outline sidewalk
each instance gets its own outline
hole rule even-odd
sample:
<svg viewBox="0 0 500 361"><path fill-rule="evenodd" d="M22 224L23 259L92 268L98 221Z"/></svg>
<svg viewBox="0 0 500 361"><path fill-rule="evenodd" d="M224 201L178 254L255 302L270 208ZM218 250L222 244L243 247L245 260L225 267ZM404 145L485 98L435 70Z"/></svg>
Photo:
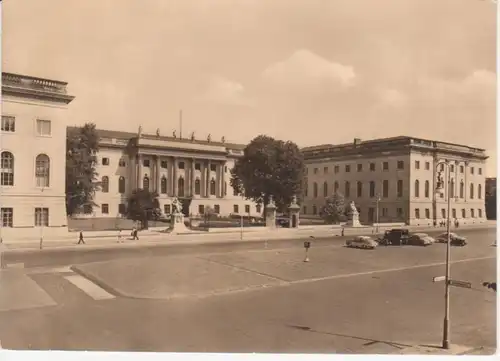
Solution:
<svg viewBox="0 0 500 361"><path fill-rule="evenodd" d="M120 240L116 231L113 235L85 237L86 245L77 245L77 237L67 239L45 240L43 244L43 250L98 249L141 247L159 245L178 245L216 243L248 242L290 239L328 238L341 235L340 227L331 226L331 227L320 226L295 229L281 228L274 229L254 230L242 234L236 231L232 232L207 232L203 233L195 232L178 235L163 233L156 231L146 231L139 234L140 240L134 242L129 234L123 234ZM19 252L40 250L39 240L31 241L4 242L0 247L3 252L15 251ZM344 236L374 235L375 231L373 227L363 227L359 228L344 228ZM481 224L464 226L455 231L459 232L463 230L496 228L496 223L487 222ZM434 228L410 226L406 227L412 231L445 232L445 228L439 227ZM379 233L383 233L387 229L393 228L379 226Z"/></svg>

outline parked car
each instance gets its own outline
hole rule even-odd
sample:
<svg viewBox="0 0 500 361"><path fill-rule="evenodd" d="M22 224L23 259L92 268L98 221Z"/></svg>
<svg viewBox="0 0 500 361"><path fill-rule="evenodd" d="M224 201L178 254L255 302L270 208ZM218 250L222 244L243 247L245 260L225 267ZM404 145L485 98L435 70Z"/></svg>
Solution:
<svg viewBox="0 0 500 361"><path fill-rule="evenodd" d="M346 247L352 248L371 249L375 249L378 245L378 243L372 238L368 236L357 236L352 239L346 241Z"/></svg>
<svg viewBox="0 0 500 361"><path fill-rule="evenodd" d="M390 229L392 230L388 230L384 233L383 237L378 240L379 244L384 245L401 245L406 244L409 236L409 232L408 229Z"/></svg>
<svg viewBox="0 0 500 361"><path fill-rule="evenodd" d="M464 246L468 243L465 237L457 235L456 233L450 232L450 244L453 246ZM438 243L447 243L447 232L445 232L438 236L436 239Z"/></svg>
<svg viewBox="0 0 500 361"><path fill-rule="evenodd" d="M279 227L283 227L285 228L289 227L289 224L290 222L288 218L278 218L276 219L276 223Z"/></svg>
<svg viewBox="0 0 500 361"><path fill-rule="evenodd" d="M409 236L407 242L408 245L423 246L427 246L431 245L435 243L435 239L429 236L428 234L424 233L414 233Z"/></svg>

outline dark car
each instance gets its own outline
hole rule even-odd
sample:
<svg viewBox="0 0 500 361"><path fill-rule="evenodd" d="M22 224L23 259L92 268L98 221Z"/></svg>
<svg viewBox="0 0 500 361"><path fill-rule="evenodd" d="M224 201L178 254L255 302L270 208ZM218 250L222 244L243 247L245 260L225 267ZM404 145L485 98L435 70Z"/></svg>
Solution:
<svg viewBox="0 0 500 361"><path fill-rule="evenodd" d="M467 245L467 240L465 237L457 235L456 233L450 232L450 244L453 246L458 246L462 247L466 245ZM436 239L438 243L447 243L447 239L448 235L446 232L438 236Z"/></svg>
<svg viewBox="0 0 500 361"><path fill-rule="evenodd" d="M424 233L414 233L409 236L407 243L408 245L423 246L427 246L431 245L435 243L435 239L429 236L428 234Z"/></svg>
<svg viewBox="0 0 500 361"><path fill-rule="evenodd" d="M386 231L383 236L379 241L379 244L384 245L402 245L407 244L408 239L409 237L409 233L408 229L392 229Z"/></svg>
<svg viewBox="0 0 500 361"><path fill-rule="evenodd" d="M281 227L285 227L285 228L289 227L289 222L290 222L288 218L281 218L281 217L276 219L276 224Z"/></svg>

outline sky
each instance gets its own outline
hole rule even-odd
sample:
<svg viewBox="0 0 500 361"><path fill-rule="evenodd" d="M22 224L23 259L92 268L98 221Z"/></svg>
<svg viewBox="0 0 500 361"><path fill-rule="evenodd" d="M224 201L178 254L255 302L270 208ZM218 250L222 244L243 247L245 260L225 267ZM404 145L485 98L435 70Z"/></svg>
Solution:
<svg viewBox="0 0 500 361"><path fill-rule="evenodd" d="M187 138L194 130L196 138L219 140L223 135L227 141L245 143L260 134L293 141L302 146L351 142L355 138L368 139L405 135L458 143L487 149L490 159L485 174L496 177L496 5L490 0L150 0L3 0L2 66L4 71L67 81L69 92L76 97L68 108L68 125L95 122L99 128L136 132L140 124L145 133L171 135L175 128L179 134L179 111L183 112L183 133Z"/></svg>

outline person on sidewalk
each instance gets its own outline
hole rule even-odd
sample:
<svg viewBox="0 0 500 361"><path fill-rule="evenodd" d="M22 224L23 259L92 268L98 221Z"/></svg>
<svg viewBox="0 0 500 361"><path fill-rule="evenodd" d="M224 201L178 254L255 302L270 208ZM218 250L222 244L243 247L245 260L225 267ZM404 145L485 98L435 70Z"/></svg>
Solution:
<svg viewBox="0 0 500 361"><path fill-rule="evenodd" d="M79 233L79 240L77 244L85 244L84 237L83 238L83 233L82 229Z"/></svg>
<svg viewBox="0 0 500 361"><path fill-rule="evenodd" d="M138 234L138 230L135 228L134 228L132 233L133 239L131 240L139 240Z"/></svg>
<svg viewBox="0 0 500 361"><path fill-rule="evenodd" d="M120 228L118 231L118 243L124 242L122 240L122 231Z"/></svg>
<svg viewBox="0 0 500 361"><path fill-rule="evenodd" d="M344 227L342 227L341 230L341 235L343 238L344 234Z"/></svg>

